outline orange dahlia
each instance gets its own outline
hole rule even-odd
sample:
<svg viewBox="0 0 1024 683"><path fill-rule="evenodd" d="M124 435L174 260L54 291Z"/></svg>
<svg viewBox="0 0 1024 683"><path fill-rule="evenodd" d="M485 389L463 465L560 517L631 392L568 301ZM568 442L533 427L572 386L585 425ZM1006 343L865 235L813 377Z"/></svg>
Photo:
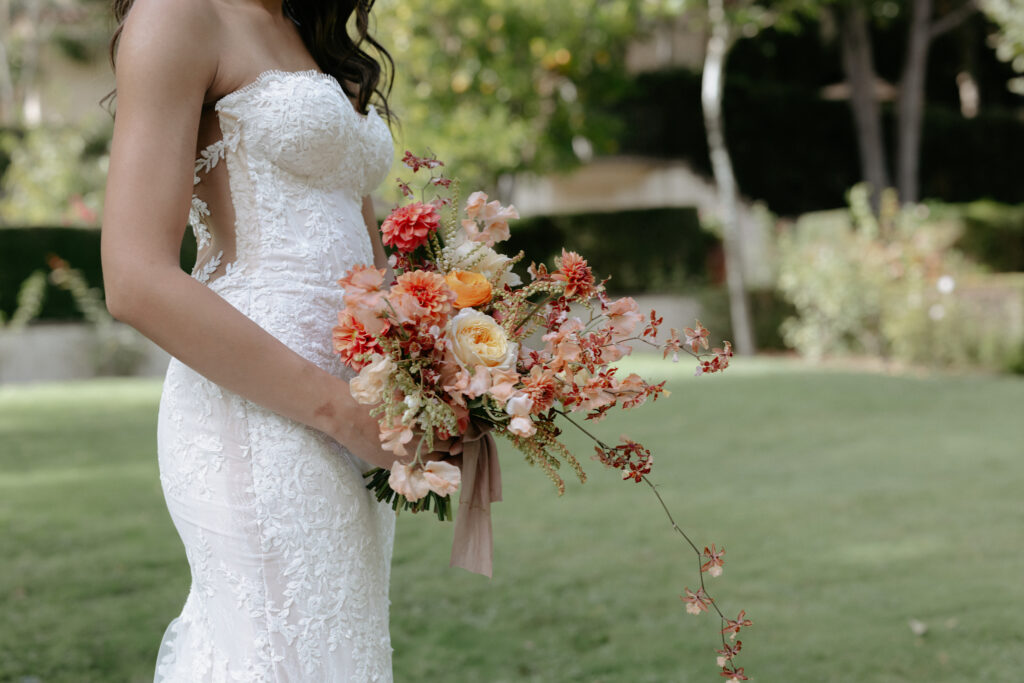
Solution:
<svg viewBox="0 0 1024 683"><path fill-rule="evenodd" d="M411 322L419 326L426 328L432 325L443 325L450 314L457 297L440 274L424 271L410 271L398 276L387 298L401 323Z"/></svg>
<svg viewBox="0 0 1024 683"><path fill-rule="evenodd" d="M426 243L430 235L438 229L440 221L440 216L436 207L432 205L419 202L415 202L406 206L397 208L386 218L381 227L383 244L396 247L401 253L410 253L418 247Z"/></svg>

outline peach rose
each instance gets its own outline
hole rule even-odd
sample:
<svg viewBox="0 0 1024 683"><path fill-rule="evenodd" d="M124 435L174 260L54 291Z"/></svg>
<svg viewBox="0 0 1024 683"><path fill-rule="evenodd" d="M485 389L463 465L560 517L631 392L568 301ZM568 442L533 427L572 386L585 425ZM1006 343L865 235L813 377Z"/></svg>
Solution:
<svg viewBox="0 0 1024 683"><path fill-rule="evenodd" d="M445 281L452 290L456 293L457 297L454 307L460 309L479 306L490 302L492 297L492 288L486 277L478 273L462 270L455 270L445 276Z"/></svg>
<svg viewBox="0 0 1024 683"><path fill-rule="evenodd" d="M472 308L465 308L449 321L447 337L453 354L460 365L466 369L484 366L491 369L508 370L514 369L518 354L518 345L508 339L506 332L493 318Z"/></svg>

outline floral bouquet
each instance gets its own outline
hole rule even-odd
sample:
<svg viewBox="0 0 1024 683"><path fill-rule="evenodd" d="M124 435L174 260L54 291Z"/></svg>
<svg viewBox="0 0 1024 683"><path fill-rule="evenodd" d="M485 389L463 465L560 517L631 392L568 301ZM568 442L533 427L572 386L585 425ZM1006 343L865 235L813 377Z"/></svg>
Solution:
<svg viewBox="0 0 1024 683"><path fill-rule="evenodd" d="M409 184L398 180L403 195L414 200L393 210L380 228L395 279L389 285L386 272L369 265L356 266L341 279L345 305L332 332L335 351L359 374L349 383L353 397L378 417L383 448L408 459L408 447L420 433L411 461L367 472L368 487L397 510L433 510L442 521L452 517L451 495L462 485L451 564L491 576L490 502L501 500L500 474L493 434L507 439L564 492L560 467L566 464L583 483L587 477L577 457L559 440L561 422L573 425L595 440L596 460L622 471L624 479L646 483L662 499L647 477L651 470L651 451L625 437L614 447L593 436L581 423L601 419L613 408L633 409L667 394L663 382L651 383L634 373L622 376L615 364L639 342L661 349L665 357L685 352L698 359L697 375L726 369L733 354L729 342L709 352L708 331L700 323L657 340L662 319L653 311L644 316L630 297L611 300L583 257L565 249L550 270L543 264L530 264L527 284L512 269L525 255L508 256L494 248L510 236L509 221L519 217L517 211L474 191L468 198L461 218L452 180L441 175L442 162L406 153L403 162L414 172L427 171L417 199ZM701 583L697 593L686 590L687 611L698 614L714 604L703 586L703 573L720 574L723 552L711 547L700 553ZM750 620L726 620L722 640L728 656L722 669L743 681L743 672L727 666L740 645L730 646L723 639ZM439 440L462 465L427 458Z"/></svg>

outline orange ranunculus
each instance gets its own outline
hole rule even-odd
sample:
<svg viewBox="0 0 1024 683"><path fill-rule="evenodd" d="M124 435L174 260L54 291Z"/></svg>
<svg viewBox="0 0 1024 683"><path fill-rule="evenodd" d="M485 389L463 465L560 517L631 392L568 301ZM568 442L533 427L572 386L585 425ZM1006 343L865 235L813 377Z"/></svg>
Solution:
<svg viewBox="0 0 1024 683"><path fill-rule="evenodd" d="M457 309L476 307L490 302L492 298L492 287L486 278L481 274L462 270L455 270L445 276L445 281L448 285L457 295L457 299L454 305Z"/></svg>

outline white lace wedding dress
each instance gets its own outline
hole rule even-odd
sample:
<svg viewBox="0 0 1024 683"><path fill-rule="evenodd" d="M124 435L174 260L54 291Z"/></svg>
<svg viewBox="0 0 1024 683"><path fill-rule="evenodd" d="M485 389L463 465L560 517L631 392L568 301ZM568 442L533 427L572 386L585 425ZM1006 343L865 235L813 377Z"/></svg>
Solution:
<svg viewBox="0 0 1024 683"><path fill-rule="evenodd" d="M159 651L155 680L162 683L392 681L387 592L395 516L388 506L378 504L366 489L360 473L369 467L321 433L275 414L212 383L174 359L167 371L159 412L158 446L161 481L170 513L184 544L192 575L192 586L180 616L169 625ZM196 163L195 185L222 160L226 164L236 221L236 256L225 265L210 236L208 205L194 197L190 219L200 248L194 276L299 354L338 376L345 372L332 350L331 331L344 294L335 281L356 263L373 263L371 247L361 213L361 198L384 179L392 160L392 141L387 126L374 109L360 117L334 79L316 71L294 72L269 71L248 86L221 99L216 105L223 139L206 149Z"/></svg>

